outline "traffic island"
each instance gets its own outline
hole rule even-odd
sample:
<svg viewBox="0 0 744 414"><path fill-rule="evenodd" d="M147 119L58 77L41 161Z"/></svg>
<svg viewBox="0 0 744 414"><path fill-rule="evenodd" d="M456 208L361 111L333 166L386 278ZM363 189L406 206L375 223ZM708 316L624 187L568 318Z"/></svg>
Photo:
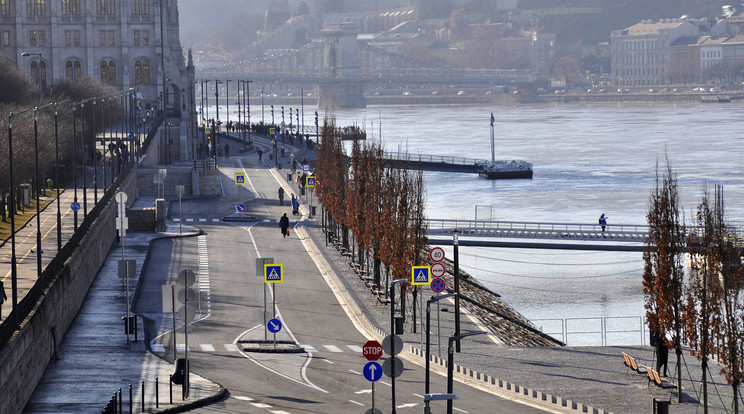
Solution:
<svg viewBox="0 0 744 414"><path fill-rule="evenodd" d="M274 340L244 340L238 342L238 345L243 352L270 353L304 353L305 349L294 342L283 340L272 341Z"/></svg>

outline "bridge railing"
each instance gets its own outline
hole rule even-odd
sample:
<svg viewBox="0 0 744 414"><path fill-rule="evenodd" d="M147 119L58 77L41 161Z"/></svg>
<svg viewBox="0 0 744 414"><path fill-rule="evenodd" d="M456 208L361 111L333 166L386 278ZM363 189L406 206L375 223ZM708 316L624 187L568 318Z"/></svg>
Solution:
<svg viewBox="0 0 744 414"><path fill-rule="evenodd" d="M428 231L434 233L450 232L455 229L462 231L469 230L475 231L479 230L500 231L550 232L562 232L569 233L592 232L597 232L602 230L600 224L578 223L556 223L534 222L491 221L479 220L438 219L427 219ZM631 233L640 235L644 234L648 234L649 226L642 225L612 224L606 226L606 230L612 232Z"/></svg>

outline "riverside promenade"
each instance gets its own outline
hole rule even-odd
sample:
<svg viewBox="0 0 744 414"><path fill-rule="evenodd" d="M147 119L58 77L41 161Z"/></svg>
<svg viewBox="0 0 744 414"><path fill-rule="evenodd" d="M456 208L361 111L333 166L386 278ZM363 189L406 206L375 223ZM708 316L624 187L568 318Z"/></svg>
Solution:
<svg viewBox="0 0 744 414"><path fill-rule="evenodd" d="M649 384L646 377L630 371L624 364L621 351L634 356L642 365L653 365L653 352L649 346L615 347L534 347L505 345L520 340L507 335L513 331L506 325L499 334L475 336L462 341L462 352L454 355L459 380L515 400L539 401L547 395L552 404L544 404L546 412L576 412L651 413L653 398L671 401L670 413L702 413L702 408L697 402L701 376L699 363L687 354L683 368L683 398L686 402L678 405L675 390L663 390ZM60 345L59 359L51 362L24 412L31 413L61 413L100 412L114 392L122 387L125 411L129 400L127 384L133 384L134 412L143 411L140 401L144 398L146 412L164 412L199 411L198 407L218 399L229 398L229 391L208 379L193 375L191 393L187 399L181 399L180 387L174 387L171 405L167 378L174 370L173 364L152 354L142 339L128 344L124 335L121 316L126 308L127 296L118 277L117 262L122 256L121 245L115 244L101 269L77 318ZM302 205L303 218L297 223L314 253L322 256L323 271L329 275L342 300L355 307L364 315L365 329L383 334L390 331L389 305L381 304L349 266L349 258L327 243L317 219L309 220L307 204ZM139 277L147 279L146 264L149 256L163 254L152 241L161 237L194 237L199 229L169 220L166 233L129 232L124 239L124 258L137 260ZM710 413L730 413L731 391L712 364L713 384L709 383ZM404 360L423 365L420 328L415 334L411 325L405 325ZM432 345L432 354L446 358L446 336L454 331L453 306L443 300L439 314L442 337L445 341L441 347ZM465 311L463 315L463 332L483 329L484 322ZM292 149L297 157L311 159L312 154L298 147ZM142 198L135 203L134 208L152 205L154 200ZM434 361L431 368L439 374L447 371L439 361ZM159 383L159 408L155 408L155 377ZM282 185L296 192L296 184L284 181ZM402 412L421 412L424 401L419 406ZM269 413L267 409L256 406L255 413ZM670 358L670 372L674 370L674 354ZM141 383L145 381L145 393L141 394ZM256 157L250 152L240 156ZM263 138L254 138L260 146ZM274 168L267 161L264 168ZM129 281L136 286L140 279ZM233 178L224 176L223 182Z"/></svg>

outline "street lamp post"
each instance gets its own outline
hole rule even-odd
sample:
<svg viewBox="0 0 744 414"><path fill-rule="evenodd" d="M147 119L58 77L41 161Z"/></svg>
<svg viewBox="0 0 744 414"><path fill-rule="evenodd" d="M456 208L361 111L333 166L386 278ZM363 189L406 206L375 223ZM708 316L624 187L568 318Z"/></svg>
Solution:
<svg viewBox="0 0 744 414"><path fill-rule="evenodd" d="M16 231L14 218L16 210L15 190L13 160L13 152L12 121L15 116L20 115L30 110L30 108L16 113L11 112L8 117L8 138L9 160L9 181L10 199L11 249L11 278L12 300L12 310L15 311L17 307L18 299L17 276L17 261L16 254L15 231ZM12 312L15 315L14 324L16 328L20 326L17 312Z"/></svg>
<svg viewBox="0 0 744 414"><path fill-rule="evenodd" d="M36 196L36 226L37 244L36 248L37 254L37 278L40 278L42 271L42 242L40 226L40 205L41 201L40 199L41 193L40 188L39 165L39 150L38 127L38 110L43 109L52 105L51 103L38 107L34 108L34 115L33 119L34 125L34 144L35 158L34 189Z"/></svg>
<svg viewBox="0 0 744 414"><path fill-rule="evenodd" d="M407 282L407 279L397 279L390 282L389 292L391 307L391 319L390 350L391 357L393 360L391 365L394 369L395 363L394 365L393 344L394 344L393 337L395 336L394 315L394 311L395 293L394 289L396 284ZM395 385L395 377L394 374L391 378L391 392L392 396L391 400L392 404L392 414L396 414L396 407L395 398L396 394Z"/></svg>
<svg viewBox="0 0 744 414"><path fill-rule="evenodd" d="M66 103L70 99L55 103L54 123L55 145L55 177L56 193L57 215L57 252L61 251L62 242L61 239L62 235L61 232L61 217L60 194L59 164L59 150L58 127L58 105L61 103Z"/></svg>
<svg viewBox="0 0 744 414"><path fill-rule="evenodd" d="M78 149L76 145L77 123L76 110L77 112L77 105L73 105L73 121L72 144L72 159L73 169L74 199L75 205L79 206L77 198L77 155ZM76 232L78 228L78 207L73 210L74 224L74 228Z"/></svg>
<svg viewBox="0 0 744 414"><path fill-rule="evenodd" d="M426 309L426 361L425 384L425 394L430 394L430 304L449 297L456 296L456 293L447 293L449 294L433 296L427 300ZM430 414L429 401L425 401L424 414Z"/></svg>
<svg viewBox="0 0 744 414"><path fill-rule="evenodd" d="M246 103L247 103L247 115L248 143L252 145L251 130L251 124L250 101L250 83L254 82L251 80L246 80L245 83L247 89L247 93L244 98Z"/></svg>
<svg viewBox="0 0 744 414"><path fill-rule="evenodd" d="M39 102L43 101L42 100L43 94L43 90L41 82L41 69L42 63L41 56L42 58L42 53L38 53L22 52L21 55L22 56L26 57L31 56L37 56L38 58L37 71L37 85L39 89Z"/></svg>
<svg viewBox="0 0 744 414"><path fill-rule="evenodd" d="M454 335L456 336L460 335L460 309L459 270L459 256L458 229L453 229L453 241L454 263L454 287L456 295L455 298L455 330ZM461 349L459 338L456 344L456 351L459 353Z"/></svg>
<svg viewBox="0 0 744 414"><path fill-rule="evenodd" d="M229 84L231 80L227 78L225 82L226 86L226 122L230 123L229 122L230 119L229 114L229 105L230 107L229 100Z"/></svg>
<svg viewBox="0 0 744 414"><path fill-rule="evenodd" d="M462 334L450 336L448 340L448 359L447 366L448 370L447 383L447 394L453 394L453 375L454 355L453 342L457 341L459 343L460 339L471 336L476 335L485 334L489 333L486 331L480 331L476 332L470 332ZM453 414L453 400L448 398L447 403L447 414ZM457 300L457 295L454 299Z"/></svg>

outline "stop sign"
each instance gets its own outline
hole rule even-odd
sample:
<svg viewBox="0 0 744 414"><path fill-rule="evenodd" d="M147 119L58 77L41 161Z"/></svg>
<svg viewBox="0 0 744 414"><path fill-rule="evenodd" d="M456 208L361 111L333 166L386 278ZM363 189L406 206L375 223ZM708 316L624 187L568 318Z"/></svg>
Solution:
<svg viewBox="0 0 744 414"><path fill-rule="evenodd" d="M374 340L370 340L364 344L363 348L363 355L370 361L375 361L379 359L382 355L383 351L382 345L378 341Z"/></svg>

